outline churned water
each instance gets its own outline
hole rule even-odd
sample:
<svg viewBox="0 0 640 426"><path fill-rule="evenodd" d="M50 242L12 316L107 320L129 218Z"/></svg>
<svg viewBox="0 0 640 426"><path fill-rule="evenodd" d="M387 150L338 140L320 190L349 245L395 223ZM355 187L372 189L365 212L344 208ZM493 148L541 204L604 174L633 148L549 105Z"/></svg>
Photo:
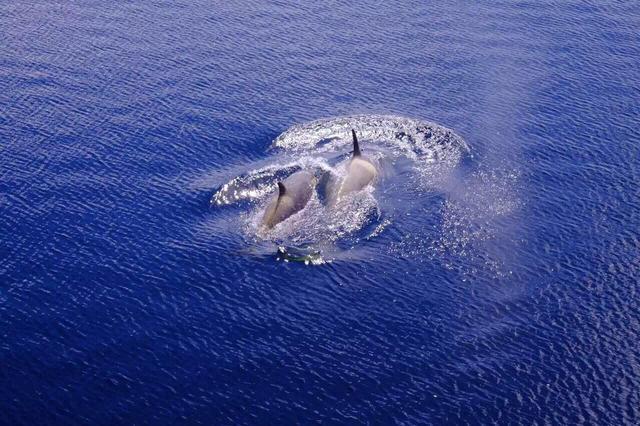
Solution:
<svg viewBox="0 0 640 426"><path fill-rule="evenodd" d="M640 420L640 30L640 4L630 1L370 2L100 2L0 2L0 422L7 424L523 424L638 424ZM339 177L349 156L351 128L360 134L362 149L380 170L376 184L329 209L319 191L304 209L266 233L257 224L276 181L300 169Z"/></svg>

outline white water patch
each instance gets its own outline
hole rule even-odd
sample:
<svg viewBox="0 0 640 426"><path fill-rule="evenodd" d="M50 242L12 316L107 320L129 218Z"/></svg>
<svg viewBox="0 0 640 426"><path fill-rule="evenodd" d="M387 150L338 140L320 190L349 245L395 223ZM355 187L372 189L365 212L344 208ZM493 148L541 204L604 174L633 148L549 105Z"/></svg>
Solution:
<svg viewBox="0 0 640 426"><path fill-rule="evenodd" d="M429 205L434 195L446 190L446 185L458 171L463 158L470 155L467 144L451 130L433 123L400 117L359 115L318 120L309 123L293 126L275 139L272 147L271 158L220 185L211 198L211 205L217 208L238 208L243 234L258 244L270 241L283 248L292 248L298 253L301 246L315 253L319 250L336 254L336 246L349 250L374 238L381 238L397 219L406 220L406 216L414 215L411 221L416 221L416 236L422 229L419 222L421 212L426 212L427 218L432 221ZM297 171L303 169L315 174L319 182L313 197L303 209L268 231L260 226L267 202L276 189L276 183ZM376 181L361 191L349 194L333 205L327 202L326 188L331 180L341 180L346 174L346 166L351 157L352 146L351 129L357 133L363 155L373 163L379 172Z"/></svg>
<svg viewBox="0 0 640 426"><path fill-rule="evenodd" d="M276 138L272 146L291 152L313 152L320 154L351 151L351 129L355 130L360 140L365 142L362 145L363 152L372 147L389 150L393 158L404 158L413 162L414 171L422 178L422 184L429 186L441 184L441 179L458 166L463 156L470 155L470 150L464 140L450 129L431 122L396 116L372 115L356 115L345 117L322 119L303 124L295 125Z"/></svg>

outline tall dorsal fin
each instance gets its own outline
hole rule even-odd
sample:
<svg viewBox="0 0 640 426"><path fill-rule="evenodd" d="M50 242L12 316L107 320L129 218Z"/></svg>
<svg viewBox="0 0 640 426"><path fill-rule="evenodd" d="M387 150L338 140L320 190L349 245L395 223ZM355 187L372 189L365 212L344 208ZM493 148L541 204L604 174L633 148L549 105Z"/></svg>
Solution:
<svg viewBox="0 0 640 426"><path fill-rule="evenodd" d="M286 192L286 188L283 182L277 182L278 187L279 191L278 198L282 197Z"/></svg>
<svg viewBox="0 0 640 426"><path fill-rule="evenodd" d="M353 157L357 157L361 156L359 145L355 131L352 128L353 146Z"/></svg>

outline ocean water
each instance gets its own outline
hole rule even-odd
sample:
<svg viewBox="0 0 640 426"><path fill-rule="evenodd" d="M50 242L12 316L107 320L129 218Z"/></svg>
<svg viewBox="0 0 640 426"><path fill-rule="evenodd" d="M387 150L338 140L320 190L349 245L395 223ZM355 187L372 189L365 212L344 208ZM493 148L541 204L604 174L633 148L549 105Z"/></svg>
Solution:
<svg viewBox="0 0 640 426"><path fill-rule="evenodd" d="M311 2L83 1L0 2L0 424L21 424L631 424L640 424L640 5L633 1L578 1ZM380 169L376 184L330 209L318 193L304 210L265 234L258 221L276 181L301 168L339 176L349 155L351 127L360 135L362 149Z"/></svg>

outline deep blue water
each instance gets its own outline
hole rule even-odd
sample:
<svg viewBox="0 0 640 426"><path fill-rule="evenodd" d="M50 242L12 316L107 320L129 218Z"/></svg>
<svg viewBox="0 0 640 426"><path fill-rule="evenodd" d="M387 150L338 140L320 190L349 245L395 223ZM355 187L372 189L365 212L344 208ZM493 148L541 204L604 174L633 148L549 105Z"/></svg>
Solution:
<svg viewBox="0 0 640 426"><path fill-rule="evenodd" d="M295 5L284 2L87 2L5 2L0 3L0 422L4 424L396 424L640 424L640 120L640 5L635 1L439 2L332 2ZM341 215L342 225L362 220L353 230L305 220L323 219L322 209L295 221L296 237L259 237L252 226L263 205L265 194L223 206L212 202L225 184L238 177L252 184L258 170L278 168L261 181L263 193L292 162L313 161L322 130L343 122L363 132L363 149L377 154L386 173L367 199ZM439 139L419 156L400 150L403 134L384 141L366 133L378 116L390 116L385 132L406 118L449 128L463 142L440 149ZM276 244L293 244L312 230L311 245L322 249L326 263L314 266L276 260ZM294 149L287 150L273 141L288 130ZM333 161L348 147L338 144Z"/></svg>

